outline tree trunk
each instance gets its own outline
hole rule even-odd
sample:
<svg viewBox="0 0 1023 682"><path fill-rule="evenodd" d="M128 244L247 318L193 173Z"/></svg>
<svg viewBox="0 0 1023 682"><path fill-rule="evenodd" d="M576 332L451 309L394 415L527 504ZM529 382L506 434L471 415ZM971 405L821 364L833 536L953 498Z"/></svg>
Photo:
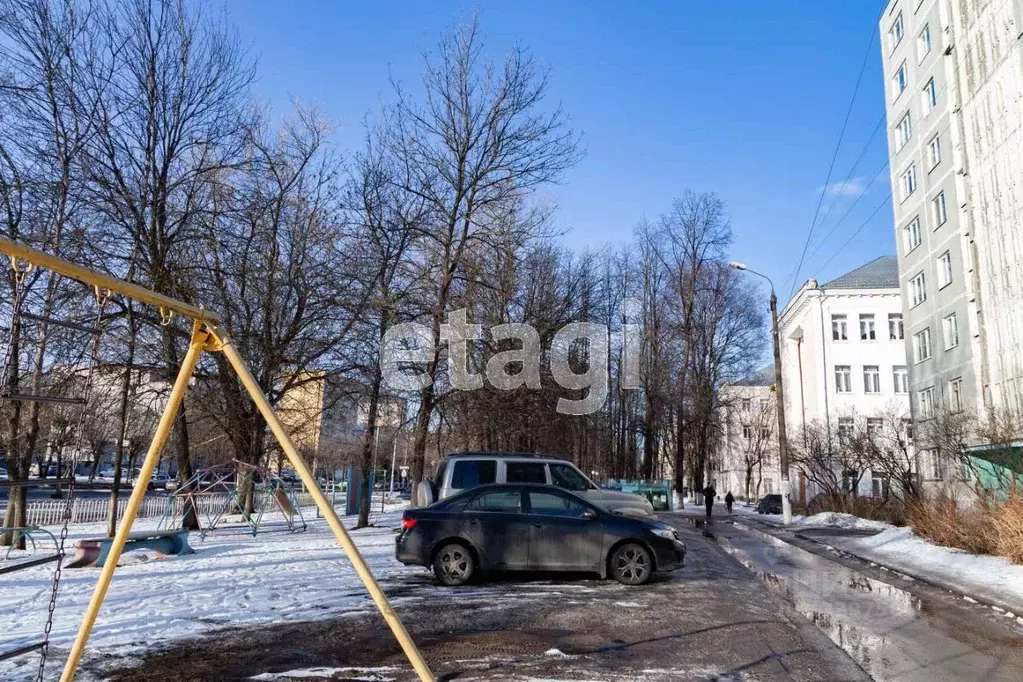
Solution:
<svg viewBox="0 0 1023 682"><path fill-rule="evenodd" d="M118 514L118 504L124 455L124 444L127 439L129 408L129 402L131 390L131 375L134 362L137 332L134 318L132 302L127 300L128 337L127 344L127 353L122 381L119 405L119 420L118 437L114 454L114 462L113 481L109 503L107 526L107 537L113 537L116 533Z"/></svg>

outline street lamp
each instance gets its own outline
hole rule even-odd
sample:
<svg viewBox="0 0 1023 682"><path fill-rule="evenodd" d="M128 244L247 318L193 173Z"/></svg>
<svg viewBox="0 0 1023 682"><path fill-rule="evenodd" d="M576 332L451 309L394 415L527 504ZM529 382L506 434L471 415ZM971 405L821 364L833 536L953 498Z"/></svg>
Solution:
<svg viewBox="0 0 1023 682"><path fill-rule="evenodd" d="M749 269L744 263L733 261L728 264L734 269L751 273L767 280L771 287L770 302L770 308L772 316L772 330L775 371L775 379L778 426L778 440L781 475L781 487L783 511L783 524L790 525L792 518L790 495L789 465L787 444L781 357L780 339L778 322L777 299L773 282L765 274Z"/></svg>

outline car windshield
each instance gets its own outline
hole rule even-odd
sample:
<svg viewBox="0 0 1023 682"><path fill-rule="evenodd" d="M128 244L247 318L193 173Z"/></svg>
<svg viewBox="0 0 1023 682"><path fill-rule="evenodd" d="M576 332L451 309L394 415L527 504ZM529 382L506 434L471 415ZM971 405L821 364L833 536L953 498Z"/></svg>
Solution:
<svg viewBox="0 0 1023 682"><path fill-rule="evenodd" d="M568 464L562 464L550 463L550 468L552 483L557 486L572 491L583 491L595 487L574 467Z"/></svg>

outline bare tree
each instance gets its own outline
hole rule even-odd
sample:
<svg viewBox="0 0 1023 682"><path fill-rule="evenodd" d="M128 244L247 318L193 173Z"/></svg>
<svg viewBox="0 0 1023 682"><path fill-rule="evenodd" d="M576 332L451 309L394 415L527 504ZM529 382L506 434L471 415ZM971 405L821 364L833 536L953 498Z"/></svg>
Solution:
<svg viewBox="0 0 1023 682"><path fill-rule="evenodd" d="M130 0L109 7L103 18L104 55L92 72L91 94L97 129L88 146L84 165L93 204L112 231L102 242L112 267L137 258L137 281L161 294L196 303L195 266L206 243L196 218L206 207L203 202L209 177L235 165L241 146L239 131L248 87L254 74L234 34L225 25L208 20L197 6L174 0ZM157 327L162 335L161 359L173 373L179 368L186 331L172 324ZM187 414L183 403L174 425L179 470L185 478L191 474ZM193 513L185 513L184 524L189 527L197 525ZM143 320L156 326L160 319L148 312Z"/></svg>
<svg viewBox="0 0 1023 682"><path fill-rule="evenodd" d="M494 218L503 215L514 201L538 187L557 180L577 158L575 136L565 129L565 118L560 109L545 108L548 78L524 49L517 48L499 65L484 59L484 41L475 21L444 36L436 56L426 55L423 79L425 102L417 103L406 90L395 84L397 102L389 112L390 147L405 168L408 181L402 189L423 198L432 214L424 233L425 241L419 256L428 284L424 293L435 349L425 371L431 382L420 391L412 458L412 481L419 482L423 479L427 434L437 398L435 383L440 362L440 326L455 290L456 279L465 275L464 260L478 242L490 239Z"/></svg>

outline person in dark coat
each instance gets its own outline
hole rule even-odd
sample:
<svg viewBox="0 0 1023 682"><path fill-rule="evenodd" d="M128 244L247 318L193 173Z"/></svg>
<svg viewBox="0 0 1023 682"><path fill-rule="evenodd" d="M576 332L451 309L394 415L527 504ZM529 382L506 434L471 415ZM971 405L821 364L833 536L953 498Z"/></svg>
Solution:
<svg viewBox="0 0 1023 682"><path fill-rule="evenodd" d="M713 503L716 496L716 491L710 483L703 491L705 505L706 509L706 515L708 519L711 518Z"/></svg>
<svg viewBox="0 0 1023 682"><path fill-rule="evenodd" d="M729 515L730 513L731 515L734 502L734 497L730 490L726 495L725 498L726 509Z"/></svg>

